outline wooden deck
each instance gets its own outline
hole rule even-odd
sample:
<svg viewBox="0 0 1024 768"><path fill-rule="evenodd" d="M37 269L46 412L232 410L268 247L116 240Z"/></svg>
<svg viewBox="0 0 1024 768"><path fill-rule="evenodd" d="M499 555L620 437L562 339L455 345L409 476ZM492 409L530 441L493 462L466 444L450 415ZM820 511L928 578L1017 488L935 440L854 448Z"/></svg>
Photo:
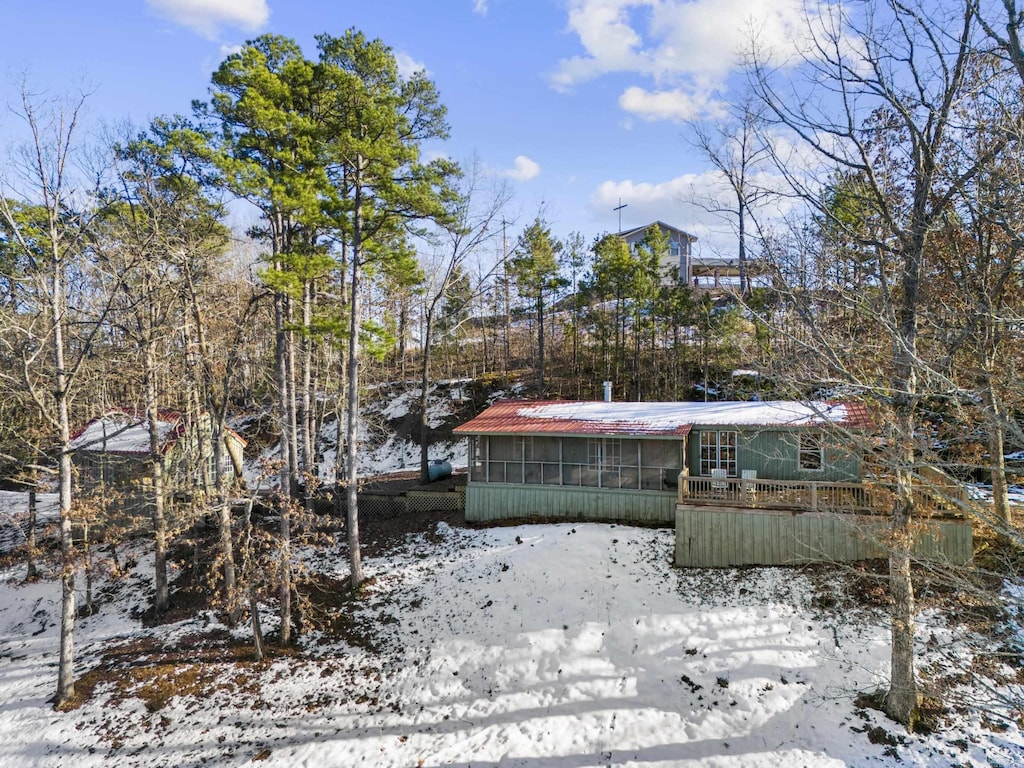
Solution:
<svg viewBox="0 0 1024 768"><path fill-rule="evenodd" d="M869 513L879 509L881 498L863 483L843 483L808 481L792 481L761 479L720 478L680 476L678 502L682 505L698 505L774 509L860 513Z"/></svg>
<svg viewBox="0 0 1024 768"><path fill-rule="evenodd" d="M893 501L893 490L879 483L856 483L680 476L677 496L675 565L685 567L724 567L758 565L788 565L812 562L844 562L885 556L888 550L889 516ZM918 515L915 525L914 555L919 558L963 564L973 556L973 534L971 522L964 515L963 499L952 489L938 488L924 481L914 488Z"/></svg>
<svg viewBox="0 0 1024 768"><path fill-rule="evenodd" d="M858 482L795 481L766 479L717 478L680 475L679 479L677 503L686 506L718 506L753 509L885 515L891 511L894 498L893 488L879 483ZM918 515L950 518L963 518L967 498L962 488L936 484L923 480L915 486L915 504Z"/></svg>

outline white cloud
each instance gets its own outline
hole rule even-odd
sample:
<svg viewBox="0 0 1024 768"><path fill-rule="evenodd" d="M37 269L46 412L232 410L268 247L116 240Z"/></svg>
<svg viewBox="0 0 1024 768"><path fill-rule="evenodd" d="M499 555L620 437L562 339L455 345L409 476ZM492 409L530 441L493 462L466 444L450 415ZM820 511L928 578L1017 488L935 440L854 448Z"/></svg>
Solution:
<svg viewBox="0 0 1024 768"><path fill-rule="evenodd" d="M176 23L193 30L210 39L216 39L221 27L235 28L247 32L255 32L264 27L270 15L266 0L147 0L149 7L160 15Z"/></svg>
<svg viewBox="0 0 1024 768"><path fill-rule="evenodd" d="M619 99L619 106L628 113L634 114L645 120L673 119L682 120L690 120L717 110L707 94L688 93L680 89L649 91L638 86L633 86L626 89Z"/></svg>
<svg viewBox="0 0 1024 768"><path fill-rule="evenodd" d="M620 106L647 119L674 119L697 116L697 111L715 107L711 94L725 88L729 75L737 70L755 35L760 50L769 51L778 63L789 59L797 49L805 49L811 27L819 17L808 18L803 0L596 0L569 0L568 30L578 36L585 54L561 60L550 81L556 89L563 90L610 73L635 74L654 82L654 90L631 86L620 98Z"/></svg>
<svg viewBox="0 0 1024 768"><path fill-rule="evenodd" d="M621 202L627 206L623 211L623 228L637 226L659 220L680 228L698 237L697 252L728 256L736 254L736 239L732 222L711 210L717 204L727 211L736 203L723 176L718 171L708 171L697 174L684 174L664 182L604 181L592 193L588 207L593 218L606 224L606 230L611 231L618 225L613 210ZM793 202L787 198L773 197L764 201L756 213L761 221L767 222L778 219L792 208ZM767 173L759 173L751 181L761 187L782 191L785 185L780 177Z"/></svg>
<svg viewBox="0 0 1024 768"><path fill-rule="evenodd" d="M488 0L474 0L473 11L476 14L482 16L486 16L489 9L488 4Z"/></svg>
<svg viewBox="0 0 1024 768"><path fill-rule="evenodd" d="M499 172L499 175L518 181L526 181L537 177L541 171L540 165L531 159L523 155L519 155L515 159L513 168Z"/></svg>
<svg viewBox="0 0 1024 768"><path fill-rule="evenodd" d="M243 46L239 44L222 44L220 47L221 61L229 56L240 52L243 48Z"/></svg>
<svg viewBox="0 0 1024 768"><path fill-rule="evenodd" d="M396 52L394 55L398 70L399 76L404 79L408 79L418 72L422 72L429 75L429 72L424 64L412 58L409 54L402 52Z"/></svg>

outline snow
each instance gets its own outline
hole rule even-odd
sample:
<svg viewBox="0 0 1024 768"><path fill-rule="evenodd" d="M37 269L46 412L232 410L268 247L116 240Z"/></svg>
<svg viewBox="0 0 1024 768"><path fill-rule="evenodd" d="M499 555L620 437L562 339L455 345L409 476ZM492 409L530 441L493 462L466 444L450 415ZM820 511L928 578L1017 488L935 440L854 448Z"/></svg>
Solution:
<svg viewBox="0 0 1024 768"><path fill-rule="evenodd" d="M29 507L29 494L25 492L0 491L0 553L6 553L27 542ZM57 493L38 493L36 499L36 529L59 520L59 498Z"/></svg>
<svg viewBox="0 0 1024 768"><path fill-rule="evenodd" d="M991 484L972 483L970 484L964 484L969 497L973 500L991 503L992 499L992 488ZM1008 502L1012 505L1020 507L1024 507L1024 486L1018 485L1009 485L1007 489Z"/></svg>
<svg viewBox="0 0 1024 768"><path fill-rule="evenodd" d="M362 478L420 468L420 446L416 440L397 435L388 425L407 417L419 400L420 388L415 386L395 393L383 394L361 408L357 427L360 444L357 473ZM454 394L457 390L446 391L444 387L465 385L467 379L443 380L432 386L427 413L428 428L437 429L450 420L455 412ZM276 443L263 450L257 459L245 461L243 475L248 488L277 488L280 479L266 468L277 462L280 455L279 447ZM335 481L337 458L337 421L333 418L325 421L320 432L318 442L322 452L317 471L321 482L331 486ZM468 443L464 438L448 441L437 441L430 446L429 458L448 460L455 469L468 466ZM378 391L386 388L380 384Z"/></svg>
<svg viewBox="0 0 1024 768"><path fill-rule="evenodd" d="M133 454L147 454L150 449L150 437L147 424L144 420L132 419L125 416L109 414L99 419L91 421L85 428L71 443L71 449ZM176 428L176 424L161 420L158 424L159 443L162 445Z"/></svg>
<svg viewBox="0 0 1024 768"><path fill-rule="evenodd" d="M1006 766L1024 763L1024 738L1018 730L988 729L976 710L957 717L947 731L927 736L909 735L876 712L856 708L853 697L885 683L888 654L887 618L880 609L815 607L816 586L800 571L781 569L725 571L671 569L672 532L601 524L541 525L471 530L441 524L427 534L411 535L390 555L364 560L371 582L357 608L360 620L376 629L376 652L315 634L304 639L305 653L256 665L244 662L224 663L216 682L198 696L183 692L151 711L136 694L121 695L102 683L79 709L57 714L47 702L55 686L60 587L56 580L23 585L16 569L4 573L0 591L0 748L5 768L131 766L397 766L576 767L588 766L711 767L784 766ZM146 599L151 558L141 557L137 570L110 588L98 614L78 621L78 674L96 666L104 650L149 639L171 650L220 625L209 616L146 629L133 614ZM939 615L923 614L919 622L921 668L934 664L944 648L969 658L960 628L947 626ZM347 572L335 548L307 555L309 566L343 579ZM866 731L878 727L893 736L891 745L872 743ZM1007 598L1020 602L1021 586L1007 587ZM121 666L143 673L129 658Z"/></svg>
<svg viewBox="0 0 1024 768"><path fill-rule="evenodd" d="M29 494L26 492L0 491L0 520L7 520L27 518L29 511ZM40 524L57 521L59 517L59 496L55 493L38 493L36 499L36 506L37 522Z"/></svg>
<svg viewBox="0 0 1024 768"><path fill-rule="evenodd" d="M844 421L849 416L845 405L822 402L772 401L697 402L599 402L587 401L544 404L519 408L517 415L530 418L547 419L562 419L597 422L629 422L653 429L673 430L690 424L763 426L782 425L805 425Z"/></svg>

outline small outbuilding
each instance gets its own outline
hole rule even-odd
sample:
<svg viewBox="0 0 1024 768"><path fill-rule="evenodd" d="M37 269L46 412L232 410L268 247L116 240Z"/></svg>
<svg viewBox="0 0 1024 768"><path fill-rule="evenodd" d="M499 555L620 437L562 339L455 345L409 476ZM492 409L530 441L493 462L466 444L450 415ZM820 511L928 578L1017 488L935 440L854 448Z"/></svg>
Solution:
<svg viewBox="0 0 1024 768"><path fill-rule="evenodd" d="M87 423L74 437L71 444L79 492L94 495L103 491L119 497L125 511L142 512L152 501L149 426L144 416L113 410ZM187 496L204 487L212 487L218 477L241 477L245 440L233 430L225 428L218 464L211 440L212 431L209 417L205 414L192 422L179 412L161 411L158 424L159 452L162 457L167 493Z"/></svg>

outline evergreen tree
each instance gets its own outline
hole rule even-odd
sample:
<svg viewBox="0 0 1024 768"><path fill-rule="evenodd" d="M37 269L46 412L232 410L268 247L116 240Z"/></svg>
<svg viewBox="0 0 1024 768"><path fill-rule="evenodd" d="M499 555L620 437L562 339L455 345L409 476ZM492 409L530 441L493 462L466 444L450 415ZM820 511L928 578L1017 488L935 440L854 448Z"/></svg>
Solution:
<svg viewBox="0 0 1024 768"><path fill-rule="evenodd" d="M560 272L556 256L562 245L552 238L550 230L541 219L537 218L524 232L521 238L521 247L508 261L508 272L523 297L528 301L537 325L536 365L538 393L540 397L545 397L545 320L551 294L565 285L565 281Z"/></svg>

